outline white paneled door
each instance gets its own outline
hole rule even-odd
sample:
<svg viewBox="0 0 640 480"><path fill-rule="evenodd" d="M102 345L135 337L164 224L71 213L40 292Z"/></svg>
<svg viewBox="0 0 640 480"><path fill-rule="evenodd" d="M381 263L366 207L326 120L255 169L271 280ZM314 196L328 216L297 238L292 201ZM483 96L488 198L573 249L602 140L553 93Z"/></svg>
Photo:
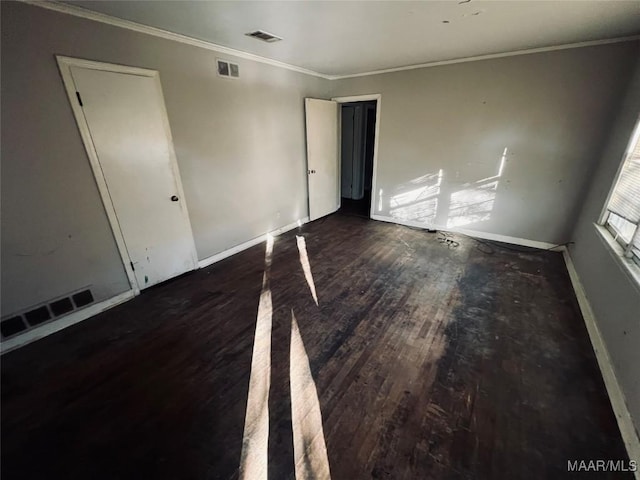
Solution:
<svg viewBox="0 0 640 480"><path fill-rule="evenodd" d="M314 220L334 212L340 207L338 143L338 103L331 101L307 98L305 102L307 147L309 206L309 214L310 220Z"/></svg>
<svg viewBox="0 0 640 480"><path fill-rule="evenodd" d="M105 205L112 204L110 217L114 231L124 244L120 244L121 254L130 264L125 266L131 278L131 272L140 290L194 269L197 261L192 232L184 199L161 89L156 71L146 75L110 71L104 67L92 68L69 64L65 83L76 114L93 166L101 191ZM73 99L69 83L69 73L76 91Z"/></svg>

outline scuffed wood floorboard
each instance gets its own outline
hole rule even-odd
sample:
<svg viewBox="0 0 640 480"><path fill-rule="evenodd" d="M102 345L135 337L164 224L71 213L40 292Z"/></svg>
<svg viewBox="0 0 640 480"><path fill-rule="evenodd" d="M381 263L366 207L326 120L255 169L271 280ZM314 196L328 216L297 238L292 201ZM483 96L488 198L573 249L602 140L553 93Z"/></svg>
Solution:
<svg viewBox="0 0 640 480"><path fill-rule="evenodd" d="M561 254L527 249L512 251L457 235L458 248L449 248L425 231L336 214L276 238L269 277L273 303L271 347L271 388L269 392L269 480L295 479L289 370L292 311L296 319L317 392L305 387L305 402L318 401L326 447L333 480L378 479L568 479L567 460L627 458ZM134 300L2 357L2 475L4 479L238 479L258 306L265 264L264 243L211 266L149 289ZM314 301L301 265L296 235L303 235L319 304ZM625 478L622 474L600 474L599 478ZM305 412L316 410L298 403Z"/></svg>

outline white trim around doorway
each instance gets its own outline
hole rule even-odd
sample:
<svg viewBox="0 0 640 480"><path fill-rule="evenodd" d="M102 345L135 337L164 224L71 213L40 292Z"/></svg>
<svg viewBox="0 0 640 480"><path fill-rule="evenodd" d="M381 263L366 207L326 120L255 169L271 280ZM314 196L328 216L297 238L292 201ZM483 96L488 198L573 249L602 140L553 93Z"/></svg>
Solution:
<svg viewBox="0 0 640 480"><path fill-rule="evenodd" d="M129 282L134 295L138 295L141 289L137 282L125 241L99 160L84 113L76 95L76 88L70 67L78 67L96 70L148 77L154 79L162 96L162 90L158 71L129 66L120 65L75 58L57 55L56 58L64 85L96 182L118 249ZM177 195L184 201L185 197L179 172L164 100L162 98L163 126L170 146L169 151L171 169L176 181ZM192 238L192 249L193 265L197 269L198 261L195 245ZM183 202L183 211L190 230L191 226L186 204Z"/></svg>

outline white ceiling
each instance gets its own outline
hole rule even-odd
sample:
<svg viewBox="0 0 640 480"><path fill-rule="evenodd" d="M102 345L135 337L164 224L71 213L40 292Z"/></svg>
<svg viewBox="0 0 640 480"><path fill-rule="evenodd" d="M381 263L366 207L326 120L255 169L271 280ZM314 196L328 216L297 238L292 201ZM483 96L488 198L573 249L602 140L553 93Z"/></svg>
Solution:
<svg viewBox="0 0 640 480"><path fill-rule="evenodd" d="M338 76L427 63L634 35L640 34L640 1L524 1L451 0L447 1L301 1L77 1L65 2L98 12L254 54L331 76ZM243 35L259 28L284 38L281 42L266 43Z"/></svg>

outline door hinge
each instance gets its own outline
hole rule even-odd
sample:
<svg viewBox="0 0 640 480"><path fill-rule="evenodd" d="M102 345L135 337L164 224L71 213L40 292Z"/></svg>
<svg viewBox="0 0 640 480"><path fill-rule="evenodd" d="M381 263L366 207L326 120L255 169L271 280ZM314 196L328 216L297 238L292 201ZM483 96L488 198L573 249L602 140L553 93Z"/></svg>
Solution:
<svg viewBox="0 0 640 480"><path fill-rule="evenodd" d="M134 264L131 260L130 265L133 271L135 271L135 269Z"/></svg>
<svg viewBox="0 0 640 480"><path fill-rule="evenodd" d="M83 103L79 92L77 91L75 92L79 103L82 108L83 104Z"/></svg>

